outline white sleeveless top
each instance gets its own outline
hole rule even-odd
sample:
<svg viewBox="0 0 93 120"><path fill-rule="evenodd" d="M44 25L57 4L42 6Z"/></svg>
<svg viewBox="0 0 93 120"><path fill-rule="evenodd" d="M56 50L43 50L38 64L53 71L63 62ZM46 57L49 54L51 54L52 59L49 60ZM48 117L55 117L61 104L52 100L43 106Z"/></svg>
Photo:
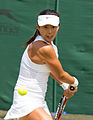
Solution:
<svg viewBox="0 0 93 120"><path fill-rule="evenodd" d="M44 97L47 89L47 83L50 72L50 71L47 65L45 64L37 64L31 61L29 57L28 58L28 54L27 51L29 46L28 46L25 51L22 57L20 69L20 71L17 84L18 86L18 83L22 82L20 81L24 82L22 81L26 82L29 81L30 83L35 85L36 86L38 87L33 88L30 86L29 85L27 86L31 89L32 88L32 90L30 91L39 92L40 92ZM49 43L42 38L41 36L37 36L35 40L34 39L34 43L36 41L40 41L38 40L46 42L47 44L51 44ZM53 41L52 43L53 47L55 50L55 52L58 58L58 56L57 48L53 43Z"/></svg>
<svg viewBox="0 0 93 120"><path fill-rule="evenodd" d="M42 107L49 115L50 113L47 106L45 99L45 95L47 90L47 83L50 72L50 71L46 64L44 64L42 65L33 63L28 56L28 51L27 53L29 45L28 46L24 52L23 56L22 57L21 63L20 70L18 78L17 83L14 90L13 103L11 107L7 113L7 114L4 119L6 120L10 119L19 118L28 114L34 110L39 107ZM27 87L28 91L26 95L22 96L18 94L18 89L20 86L24 86ZM51 44L47 42L40 36L37 36L35 40L34 39L34 43L36 41L40 41L38 40L46 42L47 44ZM56 55L58 56L57 50L56 46L52 43L53 46L55 50Z"/></svg>

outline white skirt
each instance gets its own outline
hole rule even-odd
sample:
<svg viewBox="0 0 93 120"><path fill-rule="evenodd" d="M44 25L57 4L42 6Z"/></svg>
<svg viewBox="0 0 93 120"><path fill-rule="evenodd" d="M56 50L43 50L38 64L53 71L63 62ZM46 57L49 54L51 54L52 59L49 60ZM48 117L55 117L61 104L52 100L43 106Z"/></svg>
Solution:
<svg viewBox="0 0 93 120"><path fill-rule="evenodd" d="M11 107L7 113L4 119L6 120L9 119L13 119L22 117L30 113L34 110L39 107L41 107L50 115L51 115L47 106L46 101L45 101L43 96L37 93L31 92L32 91L28 90L27 94L23 96L18 93L18 88L20 87L16 86L14 92L14 94L13 103Z"/></svg>

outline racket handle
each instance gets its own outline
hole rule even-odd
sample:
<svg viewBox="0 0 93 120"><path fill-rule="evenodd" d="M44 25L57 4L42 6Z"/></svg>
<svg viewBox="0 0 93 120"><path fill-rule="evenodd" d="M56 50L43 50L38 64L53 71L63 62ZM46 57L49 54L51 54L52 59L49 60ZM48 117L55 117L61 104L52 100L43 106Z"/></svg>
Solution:
<svg viewBox="0 0 93 120"><path fill-rule="evenodd" d="M71 86L70 85L70 90L73 91L75 90L75 87Z"/></svg>

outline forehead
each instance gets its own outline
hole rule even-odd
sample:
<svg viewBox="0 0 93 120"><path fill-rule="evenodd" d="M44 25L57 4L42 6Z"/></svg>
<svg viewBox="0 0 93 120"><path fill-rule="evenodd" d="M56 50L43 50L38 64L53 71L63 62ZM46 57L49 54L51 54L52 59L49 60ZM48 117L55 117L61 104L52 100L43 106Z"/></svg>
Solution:
<svg viewBox="0 0 93 120"><path fill-rule="evenodd" d="M54 27L58 27L56 26L52 26L54 25L46 24L48 25L44 25L40 27L51 27L49 28Z"/></svg>

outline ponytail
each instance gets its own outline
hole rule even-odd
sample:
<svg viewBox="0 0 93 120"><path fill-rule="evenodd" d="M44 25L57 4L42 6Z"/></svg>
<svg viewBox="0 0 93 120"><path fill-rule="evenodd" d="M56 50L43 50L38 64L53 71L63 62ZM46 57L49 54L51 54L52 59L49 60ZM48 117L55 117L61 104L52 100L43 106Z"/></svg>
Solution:
<svg viewBox="0 0 93 120"><path fill-rule="evenodd" d="M36 29L34 34L25 44L25 48L27 46L34 41L37 36L41 34L40 33L38 29Z"/></svg>

